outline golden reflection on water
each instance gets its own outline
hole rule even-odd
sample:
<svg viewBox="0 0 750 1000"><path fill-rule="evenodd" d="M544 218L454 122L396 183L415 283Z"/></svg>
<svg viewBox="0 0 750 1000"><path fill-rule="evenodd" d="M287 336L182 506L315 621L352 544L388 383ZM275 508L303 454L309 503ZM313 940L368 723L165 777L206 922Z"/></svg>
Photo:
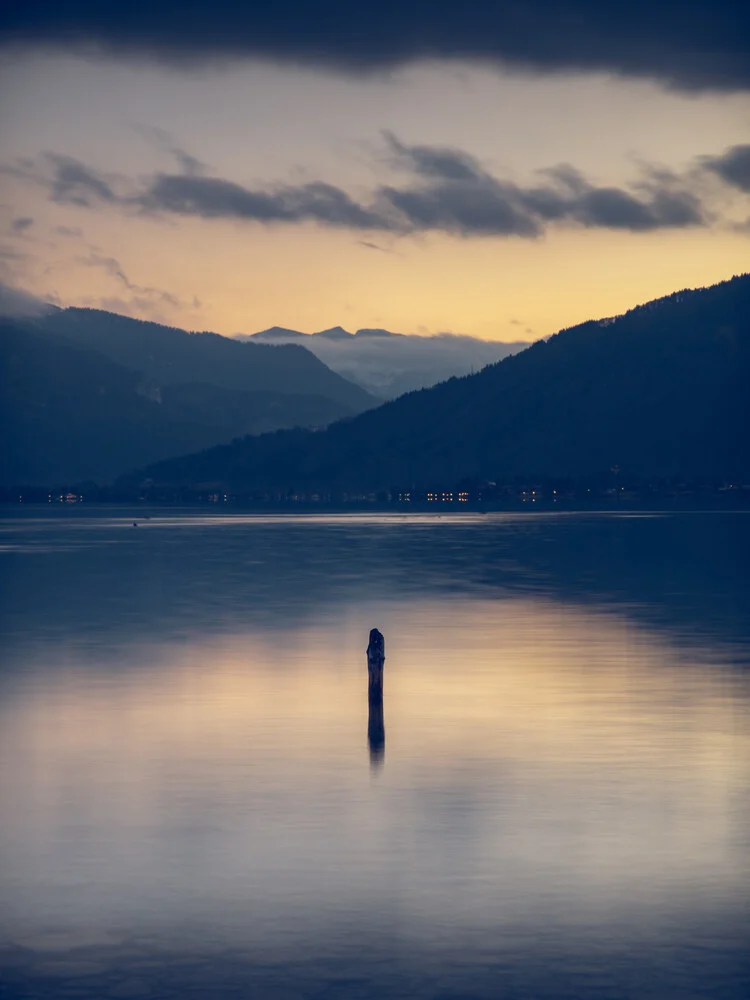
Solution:
<svg viewBox="0 0 750 1000"><path fill-rule="evenodd" d="M609 761L669 758L681 752L680 736L724 777L745 763L736 743L748 737L748 725L740 710L749 689L744 678L727 669L710 649L675 647L667 638L614 614L588 612L539 599L491 601L410 602L408 618L400 621L393 608L383 610L396 621L389 631L384 700L400 754L434 760L434 755L537 759L557 768L592 759ZM328 618L323 624L301 626L289 634L250 632L200 643L126 647L117 669L99 670L96 664L65 664L44 675L44 686L24 685L3 705L14 740L30 741L23 749L55 766L72 757L84 760L129 735L120 750L130 758L180 755L187 741L194 756L210 761L248 746L274 759L304 757L354 752L358 741L348 744L366 709L366 672L361 632L345 620L339 632Z"/></svg>
<svg viewBox="0 0 750 1000"><path fill-rule="evenodd" d="M451 919L465 927L559 912L563 922L600 905L610 915L658 898L660 906L699 905L704 894L742 901L748 864L743 835L750 784L750 685L708 649L676 647L667 637L611 613L592 612L542 599L458 600L448 598L357 607L284 631L254 631L197 642L124 646L116 663L66 662L27 677L2 702L3 777L2 799L14 803L1 839L8 904L0 930L7 937L57 921L131 919L168 924L190 913L212 919L231 935L263 932L256 912L312 919L321 906L342 912L374 899L400 898L401 911L418 924L450 901L464 900ZM368 761L368 703L364 649L368 628L377 623L386 635L384 762L371 773Z"/></svg>

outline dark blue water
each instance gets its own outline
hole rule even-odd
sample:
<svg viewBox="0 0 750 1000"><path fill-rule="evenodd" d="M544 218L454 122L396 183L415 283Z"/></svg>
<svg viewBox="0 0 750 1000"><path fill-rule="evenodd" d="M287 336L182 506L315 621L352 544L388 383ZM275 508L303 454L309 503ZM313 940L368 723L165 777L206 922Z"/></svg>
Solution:
<svg viewBox="0 0 750 1000"><path fill-rule="evenodd" d="M3 665L0 671L0 998L245 998L338 1000L388 998L744 999L750 987L750 621L747 579L750 515L735 514L266 517L212 516L179 511L53 509L13 511L1 523ZM385 633L387 654L383 710L368 705L364 648L373 625Z"/></svg>

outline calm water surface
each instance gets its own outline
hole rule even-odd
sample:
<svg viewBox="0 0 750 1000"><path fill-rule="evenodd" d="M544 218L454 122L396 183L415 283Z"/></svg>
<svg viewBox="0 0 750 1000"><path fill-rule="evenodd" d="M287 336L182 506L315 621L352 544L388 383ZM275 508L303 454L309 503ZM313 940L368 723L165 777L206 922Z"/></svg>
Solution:
<svg viewBox="0 0 750 1000"><path fill-rule="evenodd" d="M747 580L750 514L247 517L136 510L92 510L16 511L1 522L3 666L0 670L0 998L233 998L341 1000L388 998L743 1000L750 991L750 623ZM383 712L369 710L364 650L373 625L385 633L387 659Z"/></svg>

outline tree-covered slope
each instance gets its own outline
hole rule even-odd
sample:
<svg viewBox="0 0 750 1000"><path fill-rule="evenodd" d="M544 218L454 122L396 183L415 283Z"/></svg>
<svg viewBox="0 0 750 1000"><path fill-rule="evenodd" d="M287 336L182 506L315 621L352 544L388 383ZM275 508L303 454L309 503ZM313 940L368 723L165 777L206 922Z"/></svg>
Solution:
<svg viewBox="0 0 750 1000"><path fill-rule="evenodd" d="M346 404L313 394L290 394L271 390L241 391L199 382L159 384L97 352L58 337L40 336L22 323L0 320L0 420L3 430L3 445L0 457L0 484L5 486L52 485L87 480L105 483L124 469L228 441L239 435L275 430L280 427L322 426L350 411Z"/></svg>
<svg viewBox="0 0 750 1000"><path fill-rule="evenodd" d="M254 343L245 343L213 333L193 333L100 310L70 308L51 312L33 321L38 332L47 336L57 336L77 345L97 351L129 369L141 372L149 379L161 386L176 383L209 383L221 388L248 391L259 390L321 396L342 404L350 412L359 412L377 403L366 391L332 371L310 352L298 345L288 344L276 346Z"/></svg>
<svg viewBox="0 0 750 1000"><path fill-rule="evenodd" d="M441 483L454 484L466 477L482 479L588 476L619 466L625 475L666 478L709 476L750 477L750 391L750 275L744 275L709 288L679 292L634 309L619 317L575 326L473 375L405 396L318 433L284 432L241 441L138 471L129 481L147 477L158 483L186 485L219 481L232 489L386 489L393 486L427 487Z"/></svg>

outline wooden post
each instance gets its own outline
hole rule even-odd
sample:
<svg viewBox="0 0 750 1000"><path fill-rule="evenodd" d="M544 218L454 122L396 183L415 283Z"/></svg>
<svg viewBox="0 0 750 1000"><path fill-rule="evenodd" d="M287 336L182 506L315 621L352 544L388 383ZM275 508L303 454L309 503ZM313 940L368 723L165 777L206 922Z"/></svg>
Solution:
<svg viewBox="0 0 750 1000"><path fill-rule="evenodd" d="M373 628L370 633L367 651L368 675L368 702L369 706L368 725L368 742L372 767L378 767L384 759L385 743L384 715L383 706L383 669L385 657L384 644L384 637L377 628Z"/></svg>
<svg viewBox="0 0 750 1000"><path fill-rule="evenodd" d="M369 685L370 691L375 687L379 687L382 692L383 676L383 671L385 656L384 638L381 632L376 628L370 630L369 639L369 643L367 649L367 656Z"/></svg>

